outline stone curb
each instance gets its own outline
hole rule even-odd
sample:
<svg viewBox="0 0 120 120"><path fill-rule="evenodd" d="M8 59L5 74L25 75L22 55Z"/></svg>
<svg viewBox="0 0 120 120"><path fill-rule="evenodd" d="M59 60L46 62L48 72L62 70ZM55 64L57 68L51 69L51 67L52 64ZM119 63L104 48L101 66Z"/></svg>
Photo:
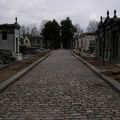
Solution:
<svg viewBox="0 0 120 120"><path fill-rule="evenodd" d="M51 52L41 58L30 65L19 72L14 75L8 79L4 81L1 83L0 84L0 93L6 89L6 88L14 82L16 81L28 72L34 67L37 65L50 55L52 54L52 50Z"/></svg>
<svg viewBox="0 0 120 120"><path fill-rule="evenodd" d="M115 80L104 75L100 73L100 71L95 67L83 59L79 56L78 56L74 53L71 51L71 54L77 58L78 59L89 68L97 75L108 84L115 90L120 93L120 83Z"/></svg>

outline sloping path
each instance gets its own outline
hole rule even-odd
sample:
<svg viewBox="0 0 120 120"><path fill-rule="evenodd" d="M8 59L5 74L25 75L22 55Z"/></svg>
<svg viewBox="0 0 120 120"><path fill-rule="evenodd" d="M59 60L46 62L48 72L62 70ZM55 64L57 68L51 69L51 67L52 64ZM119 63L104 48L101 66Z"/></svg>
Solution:
<svg viewBox="0 0 120 120"><path fill-rule="evenodd" d="M55 50L53 54L43 61L41 63L20 79L9 87L3 92L0 95L0 120L23 120L25 112L32 112L33 116L36 120L120 120L120 95L117 93L89 69L82 63L74 57L66 50Z"/></svg>

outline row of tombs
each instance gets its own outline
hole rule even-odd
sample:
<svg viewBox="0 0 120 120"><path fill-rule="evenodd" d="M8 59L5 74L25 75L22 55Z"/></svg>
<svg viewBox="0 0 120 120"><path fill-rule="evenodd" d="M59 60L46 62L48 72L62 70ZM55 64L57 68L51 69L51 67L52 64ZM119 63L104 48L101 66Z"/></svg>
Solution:
<svg viewBox="0 0 120 120"><path fill-rule="evenodd" d="M0 27L0 62L2 58L3 59L8 59L12 58L8 56L12 56L11 55L18 60L21 60L23 55L28 53L32 53L36 50L42 49L43 47L43 38L40 36L25 36L23 37L20 32L20 26L17 21L17 18L16 18L14 23L12 24L1 24Z"/></svg>
<svg viewBox="0 0 120 120"><path fill-rule="evenodd" d="M74 42L75 49L84 52L95 53L95 56L101 59L105 59L103 60L107 62L119 63L120 61L120 18L118 18L116 14L116 10L114 10L114 14L112 18L111 16L110 18L109 11L107 11L107 17L100 17L100 21L97 27L97 30L93 33L83 33L78 36L75 36L75 44Z"/></svg>

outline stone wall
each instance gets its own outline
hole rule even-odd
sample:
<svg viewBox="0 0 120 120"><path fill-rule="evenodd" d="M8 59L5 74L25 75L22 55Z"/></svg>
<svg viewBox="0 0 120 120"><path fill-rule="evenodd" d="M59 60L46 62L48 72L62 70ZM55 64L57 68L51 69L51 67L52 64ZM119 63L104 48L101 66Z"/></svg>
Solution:
<svg viewBox="0 0 120 120"><path fill-rule="evenodd" d="M5 31L3 30L0 30L0 49L11 50L9 51L14 52L14 36L13 32L14 34L13 30L11 34L9 31L9 30L5 30L6 31L7 31L7 40L2 40L2 31Z"/></svg>

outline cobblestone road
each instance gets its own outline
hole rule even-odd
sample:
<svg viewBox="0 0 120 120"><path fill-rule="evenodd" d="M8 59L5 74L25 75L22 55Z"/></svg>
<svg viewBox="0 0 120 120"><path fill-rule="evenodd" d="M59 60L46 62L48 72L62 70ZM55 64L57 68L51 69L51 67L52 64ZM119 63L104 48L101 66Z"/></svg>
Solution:
<svg viewBox="0 0 120 120"><path fill-rule="evenodd" d="M32 112L33 116L36 120L120 120L120 95L116 92L98 77L89 69L83 64L69 53L69 51L63 50L55 50L53 54L46 59L28 73L16 82L9 87L2 93L0 95L0 120L23 120L23 117L26 112Z"/></svg>

